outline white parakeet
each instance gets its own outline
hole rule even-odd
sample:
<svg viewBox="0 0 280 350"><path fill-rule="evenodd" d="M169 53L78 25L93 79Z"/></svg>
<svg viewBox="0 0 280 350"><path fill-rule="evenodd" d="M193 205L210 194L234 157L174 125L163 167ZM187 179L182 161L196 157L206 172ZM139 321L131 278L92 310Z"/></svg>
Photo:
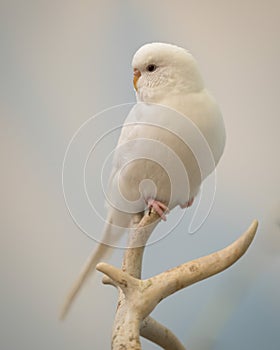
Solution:
<svg viewBox="0 0 280 350"><path fill-rule="evenodd" d="M71 303L85 280L94 269L96 265L123 232L125 228L129 227L133 213L142 212L147 208L153 208L163 220L166 220L166 213L178 205L184 208L190 206L199 190L201 183L215 168L223 152L225 143L225 129L221 113L217 104L214 99L205 88L195 60L187 50L174 45L163 43L151 43L143 46L135 53L132 63L134 74L134 87L136 92L137 102L130 112L124 124L115 153L108 195L108 214L103 235L103 239L86 263L67 298L61 316L65 315Z"/></svg>

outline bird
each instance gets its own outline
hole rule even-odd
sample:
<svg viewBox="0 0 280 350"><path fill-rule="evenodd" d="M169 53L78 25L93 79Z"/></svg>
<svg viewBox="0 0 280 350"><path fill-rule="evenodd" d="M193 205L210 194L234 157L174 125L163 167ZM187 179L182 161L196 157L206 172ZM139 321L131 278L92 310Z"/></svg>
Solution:
<svg viewBox="0 0 280 350"><path fill-rule="evenodd" d="M136 96L136 102L130 111L124 123L114 155L111 174L108 187L107 206L108 213L101 242L87 260L65 301L61 313L61 318L65 317L74 299L84 283L94 270L97 263L108 254L124 232L130 225L133 216L137 213L143 213L147 210L154 210L164 222L169 212L178 205L183 209L191 206L198 192L203 181L216 167L224 151L226 137L224 121L219 107L215 99L205 87L204 82L195 59L189 51L176 45L167 43L154 42L145 44L138 49L132 58L133 84Z"/></svg>

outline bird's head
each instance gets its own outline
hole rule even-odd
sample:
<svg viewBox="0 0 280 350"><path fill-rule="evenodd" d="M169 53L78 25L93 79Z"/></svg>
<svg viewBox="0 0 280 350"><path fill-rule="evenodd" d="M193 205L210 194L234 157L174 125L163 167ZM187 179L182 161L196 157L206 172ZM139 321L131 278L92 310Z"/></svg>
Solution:
<svg viewBox="0 0 280 350"><path fill-rule="evenodd" d="M132 67L134 71L134 88L135 88L138 100L145 102L160 102L161 99L167 95L200 91L203 87L203 81L197 67L196 62L191 54L186 50L180 47L174 45L163 43L151 43L143 46L135 53L132 62Z"/></svg>

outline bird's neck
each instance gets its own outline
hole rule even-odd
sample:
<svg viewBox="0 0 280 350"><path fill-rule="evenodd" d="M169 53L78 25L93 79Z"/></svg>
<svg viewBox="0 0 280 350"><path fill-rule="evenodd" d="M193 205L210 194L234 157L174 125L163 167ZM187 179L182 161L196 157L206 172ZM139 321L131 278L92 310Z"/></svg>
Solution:
<svg viewBox="0 0 280 350"><path fill-rule="evenodd" d="M161 89L154 88L150 88L142 87L144 88L139 89L136 95L137 99L138 102L151 103L161 103L162 99L166 96L166 94L161 87Z"/></svg>
<svg viewBox="0 0 280 350"><path fill-rule="evenodd" d="M195 91L192 91L185 88L174 88L172 89L168 88L164 89L160 88L161 89L157 89L141 88L143 89L139 89L136 95L137 101L140 102L148 103L161 104L165 105L167 100L168 101L174 101L172 100L178 101L182 99L186 99L188 95L202 91L203 89Z"/></svg>
<svg viewBox="0 0 280 350"><path fill-rule="evenodd" d="M198 79L191 80L187 80L177 81L175 85L172 81L168 84L164 86L154 87L144 86L140 87L136 95L138 102L151 103L156 103L161 104L165 100L174 97L182 96L186 96L189 94L200 92L204 89L204 85L202 79Z"/></svg>

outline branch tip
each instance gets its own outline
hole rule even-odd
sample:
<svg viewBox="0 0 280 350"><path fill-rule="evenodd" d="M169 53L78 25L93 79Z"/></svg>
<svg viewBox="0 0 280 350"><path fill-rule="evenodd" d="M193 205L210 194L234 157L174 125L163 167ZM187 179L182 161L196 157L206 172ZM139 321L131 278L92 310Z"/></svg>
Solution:
<svg viewBox="0 0 280 350"><path fill-rule="evenodd" d="M136 284L138 285L139 280L131 276L126 272L122 271L122 270L111 265L106 263L99 263L96 267L97 270L104 273L107 277L105 280L106 282L111 281L108 283L119 287L124 291L130 286L134 286Z"/></svg>

